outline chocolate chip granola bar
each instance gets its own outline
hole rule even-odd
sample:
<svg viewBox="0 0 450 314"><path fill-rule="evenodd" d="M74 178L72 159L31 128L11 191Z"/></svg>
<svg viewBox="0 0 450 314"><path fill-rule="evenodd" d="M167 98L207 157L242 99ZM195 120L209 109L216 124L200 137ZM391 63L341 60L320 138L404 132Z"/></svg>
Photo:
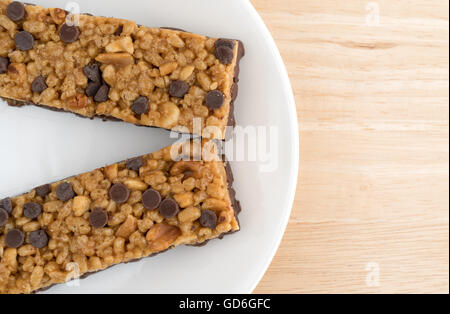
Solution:
<svg viewBox="0 0 450 314"><path fill-rule="evenodd" d="M245 55L242 43L236 40L210 38L174 29L162 28L148 28L127 20L86 15L69 16L65 10L54 8L48 9L15 1L0 0L0 96L13 105L33 104L57 110L69 111L85 117L98 117L116 119L139 125L172 129L183 126L183 132L200 134L207 126L209 131L202 136L224 139L226 126L235 126L234 103L238 93L239 60ZM199 122L200 130L194 128L194 118Z"/></svg>
<svg viewBox="0 0 450 314"><path fill-rule="evenodd" d="M180 145L172 146L151 154L118 163L51 184L42 185L23 195L0 200L0 293L29 293L119 264L154 255L179 245L203 245L209 240L240 230L237 216L241 209L232 187L233 178L229 164L220 158L214 147L198 161L181 159L180 155L193 157L192 141ZM203 148L209 143L203 141Z"/></svg>

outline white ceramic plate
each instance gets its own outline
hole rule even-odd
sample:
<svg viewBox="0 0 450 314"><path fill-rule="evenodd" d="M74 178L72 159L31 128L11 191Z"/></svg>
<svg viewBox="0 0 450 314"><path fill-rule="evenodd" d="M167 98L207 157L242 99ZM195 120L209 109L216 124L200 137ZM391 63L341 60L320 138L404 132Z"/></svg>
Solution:
<svg viewBox="0 0 450 314"><path fill-rule="evenodd" d="M161 255L132 264L120 265L94 275L81 281L79 286L60 285L51 289L48 293L251 293L259 282L269 265L279 245L289 218L295 191L298 169L298 127L293 95L284 65L270 33L251 4L245 0L147 0L77 0L82 12L130 19L147 26L171 26L210 36L242 39L245 44L247 53L241 64L240 93L236 106L237 123L242 126L277 126L279 131L276 142L278 165L274 172L260 172L262 162L233 162L237 195L241 201L243 210L240 217L242 231L222 240L213 241L203 248L181 247ZM53 112L34 107L12 108L0 101L0 198L25 192L40 184L57 180L130 157L147 153L171 144L175 140L169 139L167 131L136 127L122 123L95 121L80 118L70 114ZM37 5L66 7L66 0L36 0Z"/></svg>

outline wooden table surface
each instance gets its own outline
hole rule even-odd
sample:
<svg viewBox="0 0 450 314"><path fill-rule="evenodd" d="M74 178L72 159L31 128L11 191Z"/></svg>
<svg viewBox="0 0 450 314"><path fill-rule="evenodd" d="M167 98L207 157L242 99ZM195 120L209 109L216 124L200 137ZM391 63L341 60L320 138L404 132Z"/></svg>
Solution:
<svg viewBox="0 0 450 314"><path fill-rule="evenodd" d="M255 292L260 293L449 293L449 3L445 0L383 0L371 1L349 0L345 1L323 0L251 0L274 36L288 69L295 95L300 127L300 171L296 197L290 222L280 248L271 266Z"/></svg>

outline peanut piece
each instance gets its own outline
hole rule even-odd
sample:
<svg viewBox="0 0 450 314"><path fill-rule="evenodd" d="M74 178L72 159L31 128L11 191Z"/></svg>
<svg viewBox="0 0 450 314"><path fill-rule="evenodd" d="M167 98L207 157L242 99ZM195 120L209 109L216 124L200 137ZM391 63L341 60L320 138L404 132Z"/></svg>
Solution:
<svg viewBox="0 0 450 314"><path fill-rule="evenodd" d="M125 185L131 190L145 191L148 187L148 185L144 182L139 179L126 179L124 182Z"/></svg>
<svg viewBox="0 0 450 314"><path fill-rule="evenodd" d="M167 39L168 43L172 46L178 48L183 48L185 45L184 41L175 33L172 33Z"/></svg>
<svg viewBox="0 0 450 314"><path fill-rule="evenodd" d="M125 23L123 25L122 35L129 35L133 34L137 27L137 24L134 22L129 21L125 21Z"/></svg>
<svg viewBox="0 0 450 314"><path fill-rule="evenodd" d="M174 198L177 202L181 208L186 208L193 205L194 204L193 193L191 192L186 192L184 193L176 194L175 193Z"/></svg>
<svg viewBox="0 0 450 314"><path fill-rule="evenodd" d="M112 53L119 52L126 52L132 55L133 55L134 51L134 48L132 39L130 36L126 36L112 42L105 47L106 52Z"/></svg>
<svg viewBox="0 0 450 314"><path fill-rule="evenodd" d="M31 221L23 226L22 228L24 232L32 232L38 230L40 227L40 225L38 221Z"/></svg>
<svg viewBox="0 0 450 314"><path fill-rule="evenodd" d="M32 255L36 253L36 248L35 248L30 244L29 244L21 246L18 250L18 255L24 257Z"/></svg>
<svg viewBox="0 0 450 314"><path fill-rule="evenodd" d="M17 266L17 249L13 248L9 248L5 250L3 258L6 262L9 267L14 271L16 270Z"/></svg>
<svg viewBox="0 0 450 314"><path fill-rule="evenodd" d="M17 26L17 24L12 21L5 15L0 15L0 26L1 26L10 32L16 30Z"/></svg>
<svg viewBox="0 0 450 314"><path fill-rule="evenodd" d="M99 257L95 256L92 256L89 260L88 262L89 266L89 270L92 271L98 270L102 268L102 263Z"/></svg>
<svg viewBox="0 0 450 314"><path fill-rule="evenodd" d="M200 218L201 214L201 212L199 208L195 207L189 207L182 211L178 214L178 218L181 223L192 222Z"/></svg>
<svg viewBox="0 0 450 314"><path fill-rule="evenodd" d="M64 10L57 8L49 8L50 14L53 20L56 24L62 24L65 20L66 16L66 12Z"/></svg>
<svg viewBox="0 0 450 314"><path fill-rule="evenodd" d="M111 64L120 67L124 67L128 65L134 64L134 60L133 56L128 53L102 53L104 54L99 54L95 60L104 64Z"/></svg>
<svg viewBox="0 0 450 314"><path fill-rule="evenodd" d="M202 209L209 210L217 210L221 211L229 209L228 208L227 204L225 201L217 199L212 198L208 198L210 199L205 200L202 205Z"/></svg>
<svg viewBox="0 0 450 314"><path fill-rule="evenodd" d="M203 90L208 91L211 85L211 81L209 77L206 73L202 72L200 72L197 74L197 78Z"/></svg>
<svg viewBox="0 0 450 314"><path fill-rule="evenodd" d="M116 79L116 74L115 67L112 65L107 65L103 71L102 76L105 81L111 86L115 83Z"/></svg>
<svg viewBox="0 0 450 314"><path fill-rule="evenodd" d="M118 174L118 164L113 164L115 165L107 166L105 168L105 174L107 178L111 181L115 180L117 178Z"/></svg>
<svg viewBox="0 0 450 314"><path fill-rule="evenodd" d="M187 65L181 70L180 75L180 80L186 81L192 74L194 71L195 67L191 65Z"/></svg>
<svg viewBox="0 0 450 314"><path fill-rule="evenodd" d="M167 75L171 73L178 67L178 63L176 62L169 62L164 64L159 67L161 77Z"/></svg>
<svg viewBox="0 0 450 314"><path fill-rule="evenodd" d="M170 129L176 125L179 119L180 115L180 110L174 103L170 102L166 102L160 106L160 110L159 110L161 114L160 123L161 127L165 128Z"/></svg>
<svg viewBox="0 0 450 314"><path fill-rule="evenodd" d="M60 207L62 207L64 203L60 201L52 201L44 203L43 208L45 213L46 212L51 213L56 212L58 211Z"/></svg>
<svg viewBox="0 0 450 314"><path fill-rule="evenodd" d="M117 237L114 241L113 247L115 255L116 254L123 254L125 250L125 239L120 237Z"/></svg>
<svg viewBox="0 0 450 314"><path fill-rule="evenodd" d="M72 205L74 212L75 216L79 217L83 215L88 210L91 203L90 198L86 196L76 196L73 201L73 205Z"/></svg>
<svg viewBox="0 0 450 314"><path fill-rule="evenodd" d="M31 286L34 288L38 287L40 284L42 280L44 273L44 268L41 266L35 266L31 274L30 281Z"/></svg>
<svg viewBox="0 0 450 314"><path fill-rule="evenodd" d="M181 235L181 231L178 227L169 225L164 223L160 223L153 226L147 233L146 238L148 245L151 250L155 252L162 251L170 247L175 240Z"/></svg>
<svg viewBox="0 0 450 314"><path fill-rule="evenodd" d="M89 100L87 96L82 94L76 94L78 95L68 98L66 101L67 106L73 109L81 109L87 107L89 103Z"/></svg>
<svg viewBox="0 0 450 314"><path fill-rule="evenodd" d="M126 220L118 229L115 235L118 237L127 238L137 229L137 221L135 217L131 215L129 215Z"/></svg>

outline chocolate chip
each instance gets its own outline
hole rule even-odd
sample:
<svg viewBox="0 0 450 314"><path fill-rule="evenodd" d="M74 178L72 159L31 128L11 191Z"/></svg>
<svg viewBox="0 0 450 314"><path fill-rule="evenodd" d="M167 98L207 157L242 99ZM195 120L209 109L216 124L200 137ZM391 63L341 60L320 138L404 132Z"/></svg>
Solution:
<svg viewBox="0 0 450 314"><path fill-rule="evenodd" d="M100 208L95 208L91 213L89 217L90 224L91 224L93 228L101 228L105 226L107 224L108 220L108 213L104 210Z"/></svg>
<svg viewBox="0 0 450 314"><path fill-rule="evenodd" d="M46 80L43 76L39 75L40 76L36 77L32 83L32 91L37 93L41 93L48 88L47 83L46 85Z"/></svg>
<svg viewBox="0 0 450 314"><path fill-rule="evenodd" d="M83 70L84 74L86 75L88 79L94 82L101 82L101 76L100 71L98 65L94 64L92 64L84 67Z"/></svg>
<svg viewBox="0 0 450 314"><path fill-rule="evenodd" d="M60 27L59 31L59 35L62 41L66 43L71 43L75 42L78 38L80 34L79 28L76 26L70 26L65 23Z"/></svg>
<svg viewBox="0 0 450 314"><path fill-rule="evenodd" d="M29 242L36 248L41 249L47 246L49 239L48 234L43 230L38 230L31 232L29 236Z"/></svg>
<svg viewBox="0 0 450 314"><path fill-rule="evenodd" d="M200 223L203 227L213 229L217 226L217 216L214 211L208 210L203 210L200 219Z"/></svg>
<svg viewBox="0 0 450 314"><path fill-rule="evenodd" d="M39 204L37 203L32 202L24 204L23 208L23 212L24 216L30 219L35 219L37 218L41 215L42 211L42 206Z"/></svg>
<svg viewBox="0 0 450 314"><path fill-rule="evenodd" d="M218 39L215 44L215 47L216 49L220 47L228 47L228 48L233 50L235 45L235 41L234 40L226 39Z"/></svg>
<svg viewBox="0 0 450 314"><path fill-rule="evenodd" d="M105 84L103 84L98 90L94 97L94 100L97 102L104 102L108 100L109 98L109 86Z"/></svg>
<svg viewBox="0 0 450 314"><path fill-rule="evenodd" d="M6 234L5 239L6 245L11 248L17 248L21 246L23 244L24 240L24 233L20 230L16 229L12 229Z"/></svg>
<svg viewBox="0 0 450 314"><path fill-rule="evenodd" d="M56 195L58 199L64 202L65 202L71 199L75 196L75 192L73 190L72 184L67 182L65 182L60 184L59 184L56 189Z"/></svg>
<svg viewBox="0 0 450 314"><path fill-rule="evenodd" d="M228 185L231 186L233 185L234 181L234 177L230 163L227 160L225 168L227 177Z"/></svg>
<svg viewBox="0 0 450 314"><path fill-rule="evenodd" d="M0 208L2 208L8 212L10 215L11 213L13 208L12 207L12 202L10 198L9 197L0 201Z"/></svg>
<svg viewBox="0 0 450 314"><path fill-rule="evenodd" d="M17 22L21 20L25 17L25 9L24 5L20 2L16 1L14 1L7 6L6 10L6 14L12 21Z"/></svg>
<svg viewBox="0 0 450 314"><path fill-rule="evenodd" d="M176 201L172 199L165 199L160 203L159 210L160 214L165 218L171 218L177 215L179 211L179 207Z"/></svg>
<svg viewBox="0 0 450 314"><path fill-rule="evenodd" d="M133 110L133 112L139 115L148 113L149 109L148 101L147 97L141 96L134 101L132 107L131 105L131 109Z"/></svg>
<svg viewBox="0 0 450 314"><path fill-rule="evenodd" d="M149 189L143 193L142 198L142 202L144 206L147 210L153 210L157 208L161 202L161 196L159 192L155 190L151 189Z"/></svg>
<svg viewBox="0 0 450 314"><path fill-rule="evenodd" d="M216 57L222 64L227 65L231 63L233 61L234 55L233 49L232 49L227 46L220 46L215 48L215 55Z"/></svg>
<svg viewBox="0 0 450 314"><path fill-rule="evenodd" d="M0 57L0 74L3 74L7 72L8 70L9 63L9 59L8 58Z"/></svg>
<svg viewBox="0 0 450 314"><path fill-rule="evenodd" d="M174 97L183 98L188 92L190 88L189 84L183 81L178 80L174 80L170 85L169 92L170 96Z"/></svg>
<svg viewBox="0 0 450 314"><path fill-rule="evenodd" d="M87 86L85 90L85 92L86 96L90 97L94 97L95 96L102 85L101 82L90 81Z"/></svg>
<svg viewBox="0 0 450 314"><path fill-rule="evenodd" d="M127 169L135 171L139 171L139 170L143 165L143 161L142 157L136 157L138 158L131 159L127 161L126 166Z"/></svg>
<svg viewBox="0 0 450 314"><path fill-rule="evenodd" d="M125 203L128 200L130 193L129 189L123 184L119 183L114 185L110 188L109 195L112 200L119 204Z"/></svg>
<svg viewBox="0 0 450 314"><path fill-rule="evenodd" d="M218 90L214 90L209 92L208 93L206 96L206 104L210 109L215 110L221 108L224 103L225 99L225 97L223 93L220 91Z"/></svg>
<svg viewBox="0 0 450 314"><path fill-rule="evenodd" d="M16 47L20 50L25 51L29 50L33 48L34 41L34 37L29 32L25 31L20 31L22 32L17 33L14 39Z"/></svg>
<svg viewBox="0 0 450 314"><path fill-rule="evenodd" d="M40 186L35 189L36 190L36 194L41 197L44 198L49 194L51 189L49 184L44 185Z"/></svg>
<svg viewBox="0 0 450 314"><path fill-rule="evenodd" d="M7 213L6 210L2 208L0 208L0 227L4 226L8 221L9 217L8 211Z"/></svg>

